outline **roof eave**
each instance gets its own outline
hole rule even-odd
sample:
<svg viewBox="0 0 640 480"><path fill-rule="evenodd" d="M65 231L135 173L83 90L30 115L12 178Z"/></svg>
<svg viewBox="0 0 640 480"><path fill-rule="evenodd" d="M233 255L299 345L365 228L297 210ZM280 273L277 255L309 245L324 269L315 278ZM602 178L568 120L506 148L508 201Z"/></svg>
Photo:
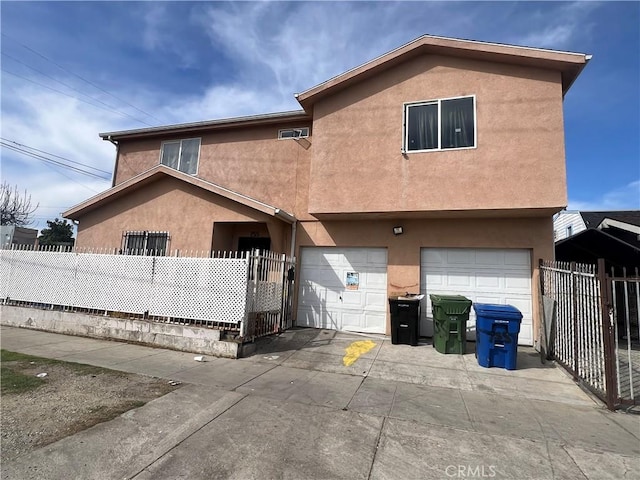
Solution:
<svg viewBox="0 0 640 480"><path fill-rule="evenodd" d="M75 220L104 204L126 195L126 191L135 186L155 181L162 175L172 177L220 196L224 197L237 203L293 224L296 220L293 215L279 208L264 203L242 194L204 180L194 176L188 175L163 165L158 165L127 180L74 206L62 213L63 218Z"/></svg>
<svg viewBox="0 0 640 480"><path fill-rule="evenodd" d="M185 133L188 132L193 133L205 130L217 130L269 124L284 123L290 121L310 120L311 116L304 110L291 111L231 118L162 126L120 131L108 132L100 133L99 136L104 140L112 140L116 141L121 139L132 138L151 137L160 135Z"/></svg>
<svg viewBox="0 0 640 480"><path fill-rule="evenodd" d="M466 56L475 55L480 58L487 58L506 63L523 63L560 71L562 75L563 95L567 92L592 56L581 53L558 51L519 46L424 35L417 39L300 93L296 94L296 98L303 108L308 110L312 107L313 103L336 89L341 89L376 72L385 70L398 63L423 53L446 54L456 56Z"/></svg>

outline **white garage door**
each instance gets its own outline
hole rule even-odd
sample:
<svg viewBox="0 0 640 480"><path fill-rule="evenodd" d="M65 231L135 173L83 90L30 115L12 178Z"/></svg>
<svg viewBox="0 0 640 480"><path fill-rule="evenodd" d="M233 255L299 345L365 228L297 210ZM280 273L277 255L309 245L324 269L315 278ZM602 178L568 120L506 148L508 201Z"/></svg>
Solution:
<svg viewBox="0 0 640 480"><path fill-rule="evenodd" d="M426 294L421 323L421 336L433 336L433 324L431 304L428 294L457 294L462 295L477 303L507 304L515 306L522 312L523 316L519 337L519 345L533 345L531 270L530 250L520 249L481 249L443 248L422 248L421 253L421 283L422 293ZM472 308L468 325L468 339L475 339L475 316Z"/></svg>
<svg viewBox="0 0 640 480"><path fill-rule="evenodd" d="M306 247L301 249L300 287L298 303L297 322L299 326L372 333L385 333L387 305L387 251L383 248L332 248Z"/></svg>

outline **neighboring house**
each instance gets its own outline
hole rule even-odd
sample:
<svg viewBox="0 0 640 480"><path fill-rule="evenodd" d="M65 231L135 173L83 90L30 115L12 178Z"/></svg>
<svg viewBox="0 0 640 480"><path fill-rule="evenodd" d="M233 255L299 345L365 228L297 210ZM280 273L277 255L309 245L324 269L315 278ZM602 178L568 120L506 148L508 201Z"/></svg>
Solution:
<svg viewBox="0 0 640 480"><path fill-rule="evenodd" d="M459 293L475 301L513 304L525 314L519 342L532 345L538 331L537 268L539 258L553 259L553 216L567 205L564 146L563 98L591 57L582 54L429 36L424 36L295 96L303 109L295 111L100 134L117 148L113 187L65 212L64 217L79 221L77 246L131 249L146 242L161 250L242 250L261 247L297 256L297 325L376 333L390 333L387 297L396 292ZM432 334L428 295L421 324L421 334Z"/></svg>
<svg viewBox="0 0 640 480"><path fill-rule="evenodd" d="M580 211L571 211L563 210L554 216L554 238L556 242L576 234L587 229L585 222Z"/></svg>
<svg viewBox="0 0 640 480"><path fill-rule="evenodd" d="M630 274L634 272L636 267L640 268L640 210L625 211L567 212L561 212L555 217L554 222L555 231L559 232L571 225L574 235L561 237L557 234L556 253L556 259L562 261L573 261L581 263L596 263L599 258L604 259L608 271L612 267L624 267L628 269Z"/></svg>
<svg viewBox="0 0 640 480"><path fill-rule="evenodd" d="M621 222L632 225L637 225L640 220L640 210L612 211L572 211L564 210L554 215L554 237L557 242L587 229L588 228L598 228L602 221L608 218L616 222Z"/></svg>
<svg viewBox="0 0 640 480"><path fill-rule="evenodd" d="M34 246L37 242L38 230L24 227L19 227L12 225L2 225L0 228L0 239L3 249L12 245L25 245Z"/></svg>

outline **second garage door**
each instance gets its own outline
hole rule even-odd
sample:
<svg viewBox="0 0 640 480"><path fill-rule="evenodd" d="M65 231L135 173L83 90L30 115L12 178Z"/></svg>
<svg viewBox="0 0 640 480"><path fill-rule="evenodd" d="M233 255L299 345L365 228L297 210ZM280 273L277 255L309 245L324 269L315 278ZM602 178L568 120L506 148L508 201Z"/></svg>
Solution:
<svg viewBox="0 0 640 480"><path fill-rule="evenodd" d="M523 345L533 345L532 311L531 268L530 251L525 249L475 249L453 248L422 248L421 253L421 283L422 293L426 294L421 324L421 336L433 336L433 322L429 294L460 294L477 303L511 304L522 312L523 316L518 342ZM475 339L475 316L472 308L468 328L468 339Z"/></svg>
<svg viewBox="0 0 640 480"><path fill-rule="evenodd" d="M362 248L302 247L300 254L300 287L298 300L297 325L310 327L371 333L385 333L387 305L387 251L383 248Z"/></svg>

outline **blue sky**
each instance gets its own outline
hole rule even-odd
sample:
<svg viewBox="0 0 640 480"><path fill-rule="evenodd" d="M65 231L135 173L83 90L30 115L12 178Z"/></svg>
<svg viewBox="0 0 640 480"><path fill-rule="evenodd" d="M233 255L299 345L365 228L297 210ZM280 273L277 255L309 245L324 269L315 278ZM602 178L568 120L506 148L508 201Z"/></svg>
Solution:
<svg viewBox="0 0 640 480"><path fill-rule="evenodd" d="M37 229L71 206L109 187L111 174L115 157L115 147L97 137L100 132L298 109L295 94L425 34L588 53L594 57L564 99L569 209L640 209L640 3L636 2L354 2L223 2L5 2L1 3L1 136L4 142L14 142L93 167L77 166L104 178L91 177L2 147L1 178L28 191L40 206L36 213Z"/></svg>

